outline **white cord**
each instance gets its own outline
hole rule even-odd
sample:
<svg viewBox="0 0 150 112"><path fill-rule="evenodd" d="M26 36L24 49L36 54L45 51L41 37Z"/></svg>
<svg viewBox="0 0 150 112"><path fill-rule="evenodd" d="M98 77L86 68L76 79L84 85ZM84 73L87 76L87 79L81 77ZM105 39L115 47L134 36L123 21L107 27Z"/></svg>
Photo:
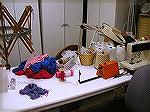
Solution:
<svg viewBox="0 0 150 112"><path fill-rule="evenodd" d="M61 84L65 84L69 83L73 85L74 86L80 85L79 84L76 80L76 84L74 84L71 82L66 80L63 82L62 80ZM54 76L54 79L58 81L59 79ZM60 81L59 80L59 82L60 82Z"/></svg>

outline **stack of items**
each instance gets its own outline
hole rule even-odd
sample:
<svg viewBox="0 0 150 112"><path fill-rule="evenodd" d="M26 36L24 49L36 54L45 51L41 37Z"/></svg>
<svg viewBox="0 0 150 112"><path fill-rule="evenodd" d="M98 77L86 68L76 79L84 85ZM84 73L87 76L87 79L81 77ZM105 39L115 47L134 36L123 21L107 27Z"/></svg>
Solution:
<svg viewBox="0 0 150 112"><path fill-rule="evenodd" d="M95 46L91 46L96 52L95 60L96 64L96 68L97 68L97 64L102 63L104 63L110 60L110 61L114 60L120 62L125 60L126 58L126 50L124 45L116 45L116 46L111 42L98 42L100 43L93 45ZM98 61L98 62L96 61L100 59L101 60L103 61Z"/></svg>
<svg viewBox="0 0 150 112"><path fill-rule="evenodd" d="M64 51L60 54L63 56L59 59L62 60L63 65L65 70L69 70L76 64L76 60L77 56L76 51L66 50L68 51Z"/></svg>
<svg viewBox="0 0 150 112"><path fill-rule="evenodd" d="M48 54L43 54L45 55L39 55L35 57L29 59L20 63L20 65L16 68L12 70L12 72L19 76L24 75L25 75L29 78L38 79L47 79L52 77L56 72L57 66L56 61L54 57L49 57Z"/></svg>

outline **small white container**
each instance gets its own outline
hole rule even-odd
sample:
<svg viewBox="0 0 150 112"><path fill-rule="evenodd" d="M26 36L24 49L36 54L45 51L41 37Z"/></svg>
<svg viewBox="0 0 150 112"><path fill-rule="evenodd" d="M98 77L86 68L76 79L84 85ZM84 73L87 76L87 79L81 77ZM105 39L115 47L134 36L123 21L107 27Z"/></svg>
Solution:
<svg viewBox="0 0 150 112"><path fill-rule="evenodd" d="M9 92L8 91L8 78L7 71L4 67L0 67L0 94L3 93Z"/></svg>

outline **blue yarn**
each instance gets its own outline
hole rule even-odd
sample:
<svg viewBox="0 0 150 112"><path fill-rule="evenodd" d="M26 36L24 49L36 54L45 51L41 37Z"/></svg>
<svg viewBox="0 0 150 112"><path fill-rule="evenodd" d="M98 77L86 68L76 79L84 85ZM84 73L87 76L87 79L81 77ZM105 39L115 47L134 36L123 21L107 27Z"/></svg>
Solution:
<svg viewBox="0 0 150 112"><path fill-rule="evenodd" d="M19 66L13 69L12 72L15 73L19 71L24 69L25 65L25 64L27 60L26 60L22 62L21 62Z"/></svg>
<svg viewBox="0 0 150 112"><path fill-rule="evenodd" d="M32 65L31 64L29 68L35 73L37 73L44 68L42 66L40 61L39 63L38 61L38 63L36 63Z"/></svg>
<svg viewBox="0 0 150 112"><path fill-rule="evenodd" d="M35 91L31 93L30 96L31 99L34 100L40 97L41 95L36 91Z"/></svg>
<svg viewBox="0 0 150 112"><path fill-rule="evenodd" d="M46 64L44 64L48 66L45 66L45 69L50 73L54 75L56 72L57 67L56 60L54 57L47 57L49 58L45 58L44 61Z"/></svg>
<svg viewBox="0 0 150 112"><path fill-rule="evenodd" d="M41 89L43 88L38 87L37 91L39 91L39 94L43 95L48 91L45 89Z"/></svg>
<svg viewBox="0 0 150 112"><path fill-rule="evenodd" d="M38 73L40 70L44 69L47 70L50 74L54 75L56 72L57 66L55 57L51 57L47 56L49 57L44 58L44 60L40 62L35 63L29 66L31 67L29 67L34 73ZM19 66L11 71L13 72L14 73L15 73L19 71L24 69L25 65L27 60L26 60L22 62L21 62Z"/></svg>
<svg viewBox="0 0 150 112"><path fill-rule="evenodd" d="M39 87L35 84L34 83L32 84L28 84L25 88L20 90L19 93L23 95L27 95L31 98L30 99L34 100L38 98L42 95L48 94L48 90L44 89L43 89Z"/></svg>
<svg viewBox="0 0 150 112"><path fill-rule="evenodd" d="M48 71L50 73L54 75L56 72L56 65L57 67L56 61L54 57L48 57L50 56L46 57L43 61L36 63L32 65L30 65L31 70L36 73L37 73L41 70L44 69Z"/></svg>
<svg viewBox="0 0 150 112"><path fill-rule="evenodd" d="M12 71L15 75L17 71L18 72L20 69L17 67L18 68L14 68Z"/></svg>
<svg viewBox="0 0 150 112"><path fill-rule="evenodd" d="M27 61L27 60L23 61L22 61L19 66L18 68L21 70L23 70Z"/></svg>

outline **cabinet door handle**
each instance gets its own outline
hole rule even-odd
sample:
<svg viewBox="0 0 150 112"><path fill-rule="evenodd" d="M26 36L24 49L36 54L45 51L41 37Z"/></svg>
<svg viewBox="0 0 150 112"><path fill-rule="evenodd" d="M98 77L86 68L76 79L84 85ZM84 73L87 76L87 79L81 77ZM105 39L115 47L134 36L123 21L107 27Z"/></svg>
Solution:
<svg viewBox="0 0 150 112"><path fill-rule="evenodd" d="M69 25L67 24L63 24L60 26L65 27L65 26L69 27Z"/></svg>

